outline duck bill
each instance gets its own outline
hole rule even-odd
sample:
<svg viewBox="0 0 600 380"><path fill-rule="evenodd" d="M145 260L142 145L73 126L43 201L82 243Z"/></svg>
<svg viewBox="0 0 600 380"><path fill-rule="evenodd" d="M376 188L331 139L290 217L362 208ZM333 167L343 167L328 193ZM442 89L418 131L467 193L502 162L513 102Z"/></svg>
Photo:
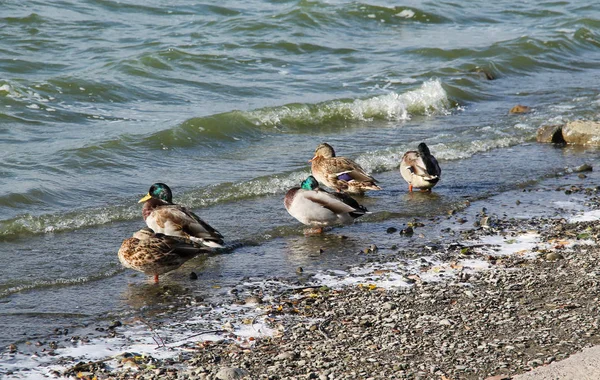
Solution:
<svg viewBox="0 0 600 380"><path fill-rule="evenodd" d="M316 154L312 159L308 160L308 162L312 162L317 158Z"/></svg>
<svg viewBox="0 0 600 380"><path fill-rule="evenodd" d="M148 192L148 194L139 200L138 203L141 203L146 201L150 199L151 197L151 196Z"/></svg>

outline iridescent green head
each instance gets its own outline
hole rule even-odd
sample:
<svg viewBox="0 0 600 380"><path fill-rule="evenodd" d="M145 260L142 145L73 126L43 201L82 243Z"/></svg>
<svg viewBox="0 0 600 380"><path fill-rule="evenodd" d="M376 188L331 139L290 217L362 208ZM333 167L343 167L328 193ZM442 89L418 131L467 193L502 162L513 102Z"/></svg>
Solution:
<svg viewBox="0 0 600 380"><path fill-rule="evenodd" d="M166 184L162 183L154 183L150 188L147 195L141 199L140 199L139 203L144 202L152 198L161 200L172 204L172 193L170 188Z"/></svg>
<svg viewBox="0 0 600 380"><path fill-rule="evenodd" d="M304 180L301 185L301 188L305 190L314 190L318 188L319 186L318 181L311 175Z"/></svg>

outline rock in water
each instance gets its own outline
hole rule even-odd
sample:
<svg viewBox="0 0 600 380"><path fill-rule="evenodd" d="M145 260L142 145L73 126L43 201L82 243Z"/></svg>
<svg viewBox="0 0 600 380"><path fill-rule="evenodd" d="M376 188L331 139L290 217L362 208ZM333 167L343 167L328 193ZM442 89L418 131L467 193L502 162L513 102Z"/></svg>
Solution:
<svg viewBox="0 0 600 380"><path fill-rule="evenodd" d="M564 144L566 143L564 139L562 134L562 130L563 126L561 125L541 125L537 131L536 138L538 142L547 143Z"/></svg>
<svg viewBox="0 0 600 380"><path fill-rule="evenodd" d="M526 113L531 111L531 108L527 106L521 105L516 105L508 112L511 114L519 114Z"/></svg>
<svg viewBox="0 0 600 380"><path fill-rule="evenodd" d="M568 122L562 129L562 134L565 141L570 144L587 145L600 146L600 122L594 121L588 121L579 120Z"/></svg>

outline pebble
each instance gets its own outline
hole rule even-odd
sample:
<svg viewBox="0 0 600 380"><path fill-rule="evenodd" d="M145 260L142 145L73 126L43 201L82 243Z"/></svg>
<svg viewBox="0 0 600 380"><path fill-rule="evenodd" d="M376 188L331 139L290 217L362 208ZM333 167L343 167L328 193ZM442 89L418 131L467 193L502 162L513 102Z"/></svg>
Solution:
<svg viewBox="0 0 600 380"><path fill-rule="evenodd" d="M249 372L246 370L241 368L229 367L224 367L219 370L216 375L216 378L220 380L232 380L241 379L244 377L249 375Z"/></svg>
<svg viewBox="0 0 600 380"><path fill-rule="evenodd" d="M400 231L400 234L408 236L413 235L414 231L412 227L408 226Z"/></svg>
<svg viewBox="0 0 600 380"><path fill-rule="evenodd" d="M349 286L334 290L306 289L296 276L288 280L291 291L269 293L268 284L259 291L268 293L263 300L265 313L277 333L272 336L256 338L251 348L236 343L235 331L223 334L223 340L168 361L164 359L156 360L156 366L166 370L160 376L152 369L140 368L135 377L149 379L156 377L168 380L192 378L225 379L255 378L260 379L389 379L507 379L512 375L562 359L595 342L600 334L598 319L599 306L600 270L596 270L600 255L600 225L596 222L569 223L568 219L556 220L545 216L526 220L488 214L488 209L468 213L490 218L489 229L461 226L455 237L428 245L429 249L417 246L391 253L390 262L415 258L424 271L432 270L432 261L424 259L423 254L434 255L435 260L450 262L460 260L464 241L495 235L508 239L532 231L539 234L541 242L552 242L586 235L593 243L568 245L569 251L558 252L550 245L539 246L537 259L527 255L491 256L490 252L481 254L475 248L469 257L492 260L497 264L486 272L471 271L468 284L458 282L456 277L440 283L428 282L424 273L403 276L412 278L410 288L388 289ZM585 196L593 210L600 208L598 197L567 186L561 187ZM117 367L114 379L130 378L131 373ZM82 368L79 372L91 372L99 378L106 378L106 373ZM364 261L384 260L389 255L370 255ZM564 252L568 252L568 262L560 261ZM530 203L523 198L522 208ZM283 310L270 314L281 305ZM63 375L76 377L76 373Z"/></svg>
<svg viewBox="0 0 600 380"><path fill-rule="evenodd" d="M561 260L565 258L559 253L557 252L550 252L545 256L546 260L553 261Z"/></svg>

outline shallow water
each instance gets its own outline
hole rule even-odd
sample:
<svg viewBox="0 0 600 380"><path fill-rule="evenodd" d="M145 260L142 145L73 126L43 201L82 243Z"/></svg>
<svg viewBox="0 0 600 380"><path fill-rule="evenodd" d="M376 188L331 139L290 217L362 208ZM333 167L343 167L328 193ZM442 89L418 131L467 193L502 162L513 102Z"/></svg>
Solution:
<svg viewBox="0 0 600 380"><path fill-rule="evenodd" d="M182 0L177 2L152 1L147 3L102 1L5 4L0 19L0 155L4 164L0 170L0 315L3 321L0 345L47 337L56 327L69 327L135 312L141 308L158 309L170 307L145 277L122 269L115 255L122 240L143 226L138 200L154 182L165 182L173 188L175 201L192 208L225 236L231 247L227 254L194 259L162 279L177 292L215 298L246 277L294 276L299 265L309 273L318 269L341 268L362 259L353 253L372 244L385 245L385 226L400 226L414 218L430 218L462 206L465 199L478 199L524 187L558 173L566 167L598 162L598 149L557 148L532 142L539 125L599 116L600 100L595 79L600 73L600 12L593 2L548 2L536 5L513 1L483 2L409 2L402 6L389 6L387 2L302 1L201 4ZM340 155L354 158L379 179L384 190L359 199L372 213L355 224L319 237L305 238L300 225L282 208L283 193L306 177L314 148L322 141L329 141ZM442 165L443 179L432 194L408 194L397 169L399 156L425 140ZM507 114L514 104L530 105L534 111L523 115ZM188 281L190 271L198 273L200 281ZM495 78L489 81L481 69Z"/></svg>

